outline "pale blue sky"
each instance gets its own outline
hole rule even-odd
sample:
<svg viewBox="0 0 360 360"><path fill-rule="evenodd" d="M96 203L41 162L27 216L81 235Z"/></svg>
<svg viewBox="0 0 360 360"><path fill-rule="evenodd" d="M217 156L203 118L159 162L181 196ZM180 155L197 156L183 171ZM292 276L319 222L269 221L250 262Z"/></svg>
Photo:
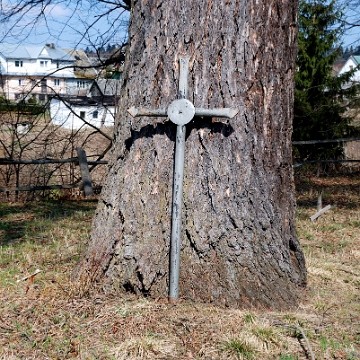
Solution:
<svg viewBox="0 0 360 360"><path fill-rule="evenodd" d="M79 1L64 0L60 1L53 1L53 4L43 9L43 14L34 25L34 18L41 12L39 8L28 11L24 15L20 15L5 23L1 20L0 35L0 41L6 42L17 43L23 42L33 44L43 44L49 42L54 43L58 46L64 48L86 48L92 44L97 47L104 43L119 44L124 41L126 34L126 23L128 19L128 13L122 13L120 9L109 12L111 5L106 5L93 0L83 0ZM353 27L346 35L343 40L344 46L348 46L353 45L353 47L360 45L360 27ZM1 5L0 12L12 7L17 3L21 3L21 1L11 0L2 0ZM359 22L359 13L348 10L347 13L350 22ZM87 33L86 30L92 23L92 28Z"/></svg>
<svg viewBox="0 0 360 360"><path fill-rule="evenodd" d="M92 0L74 1L67 0L45 7L42 14L35 23L34 20L42 10L38 7L25 13L17 15L7 22L1 21L0 33L2 42L20 43L21 42L33 44L55 43L58 47L79 48L86 48L92 44L97 47L104 43L121 43L126 35L126 25L128 14L120 9L111 10L111 8ZM3 13L17 1L12 0L2 1L2 7Z"/></svg>
<svg viewBox="0 0 360 360"><path fill-rule="evenodd" d="M351 28L347 31L343 40L344 42L344 46L351 46L355 47L360 45L360 26L356 26ZM345 6L345 9L346 19L349 24L360 24L360 11L359 6L354 7L353 5L352 7L348 5L349 6Z"/></svg>

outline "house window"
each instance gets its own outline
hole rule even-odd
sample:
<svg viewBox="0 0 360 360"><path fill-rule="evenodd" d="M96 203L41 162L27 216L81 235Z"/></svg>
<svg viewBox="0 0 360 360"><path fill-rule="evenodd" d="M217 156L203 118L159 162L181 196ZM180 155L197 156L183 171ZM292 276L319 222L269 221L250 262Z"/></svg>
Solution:
<svg viewBox="0 0 360 360"><path fill-rule="evenodd" d="M85 119L85 111L80 111L80 117L81 119Z"/></svg>
<svg viewBox="0 0 360 360"><path fill-rule="evenodd" d="M350 70L353 70L353 65L350 65Z"/></svg>
<svg viewBox="0 0 360 360"><path fill-rule="evenodd" d="M84 81L79 81L78 79L77 83L77 87L78 89L83 88L87 87L86 86L86 82Z"/></svg>
<svg viewBox="0 0 360 360"><path fill-rule="evenodd" d="M98 111L97 110L93 112L93 118L96 119L98 118Z"/></svg>
<svg viewBox="0 0 360 360"><path fill-rule="evenodd" d="M60 79L54 79L54 86L60 86Z"/></svg>
<svg viewBox="0 0 360 360"><path fill-rule="evenodd" d="M15 60L15 67L23 67L23 61L19 60Z"/></svg>
<svg viewBox="0 0 360 360"><path fill-rule="evenodd" d="M22 84L22 78L19 78L18 81L18 85L21 86Z"/></svg>
<svg viewBox="0 0 360 360"><path fill-rule="evenodd" d="M43 93L47 93L47 80L45 79L41 79L41 92Z"/></svg>
<svg viewBox="0 0 360 360"><path fill-rule="evenodd" d="M56 63L56 68L58 69L60 66L60 62L58 60Z"/></svg>
<svg viewBox="0 0 360 360"><path fill-rule="evenodd" d="M40 67L47 67L48 65L48 61L40 61Z"/></svg>
<svg viewBox="0 0 360 360"><path fill-rule="evenodd" d="M22 94L16 93L15 96L15 100L20 100L22 98Z"/></svg>

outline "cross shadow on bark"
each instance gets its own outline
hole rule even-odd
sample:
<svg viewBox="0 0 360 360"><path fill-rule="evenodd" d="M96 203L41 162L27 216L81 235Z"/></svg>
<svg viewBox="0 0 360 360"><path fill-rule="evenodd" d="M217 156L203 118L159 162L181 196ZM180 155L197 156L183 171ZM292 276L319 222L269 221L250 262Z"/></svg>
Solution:
<svg viewBox="0 0 360 360"><path fill-rule="evenodd" d="M143 137L150 137L152 138L155 134L160 135L166 135L168 139L174 142L176 134L176 126L169 120L154 124L150 124L143 127L137 131L133 130L131 133L131 137L125 140L125 146L128 151L130 151L132 144L137 140ZM199 130L200 129L208 129L212 133L221 133L225 137L230 136L234 131L234 129L231 125L224 122L219 122L213 121L213 118L205 117L195 117L186 127L186 140L189 137L193 129Z"/></svg>

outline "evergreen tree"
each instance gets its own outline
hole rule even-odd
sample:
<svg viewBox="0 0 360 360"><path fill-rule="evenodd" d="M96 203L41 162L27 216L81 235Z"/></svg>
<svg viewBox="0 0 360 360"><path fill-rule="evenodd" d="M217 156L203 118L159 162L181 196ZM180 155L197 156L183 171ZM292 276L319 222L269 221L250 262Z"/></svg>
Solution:
<svg viewBox="0 0 360 360"><path fill-rule="evenodd" d="M87 46L85 50L85 53L89 55L90 54L95 54L94 50L88 46Z"/></svg>
<svg viewBox="0 0 360 360"><path fill-rule="evenodd" d="M297 70L295 77L295 102L293 132L293 140L320 140L340 138L354 133L354 129L350 126L351 118L345 114L346 110L346 103L355 96L358 90L358 86L350 86L350 80L355 70L339 76L333 76L332 71L334 62L341 56L341 48L338 44L344 31L343 14L337 5L336 0L329 1L323 0L300 0L299 7L299 24ZM294 156L296 160L329 159L342 156L342 146L337 144L312 145L296 146L294 150Z"/></svg>

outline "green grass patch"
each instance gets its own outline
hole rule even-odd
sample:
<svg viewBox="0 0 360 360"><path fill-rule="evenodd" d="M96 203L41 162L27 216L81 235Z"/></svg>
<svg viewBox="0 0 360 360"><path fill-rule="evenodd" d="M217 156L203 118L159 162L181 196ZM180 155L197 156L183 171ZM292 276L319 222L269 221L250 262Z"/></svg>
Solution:
<svg viewBox="0 0 360 360"><path fill-rule="evenodd" d="M223 345L223 351L240 359L255 359L256 357L257 352L253 346L242 339L230 339L226 341L225 341Z"/></svg>

